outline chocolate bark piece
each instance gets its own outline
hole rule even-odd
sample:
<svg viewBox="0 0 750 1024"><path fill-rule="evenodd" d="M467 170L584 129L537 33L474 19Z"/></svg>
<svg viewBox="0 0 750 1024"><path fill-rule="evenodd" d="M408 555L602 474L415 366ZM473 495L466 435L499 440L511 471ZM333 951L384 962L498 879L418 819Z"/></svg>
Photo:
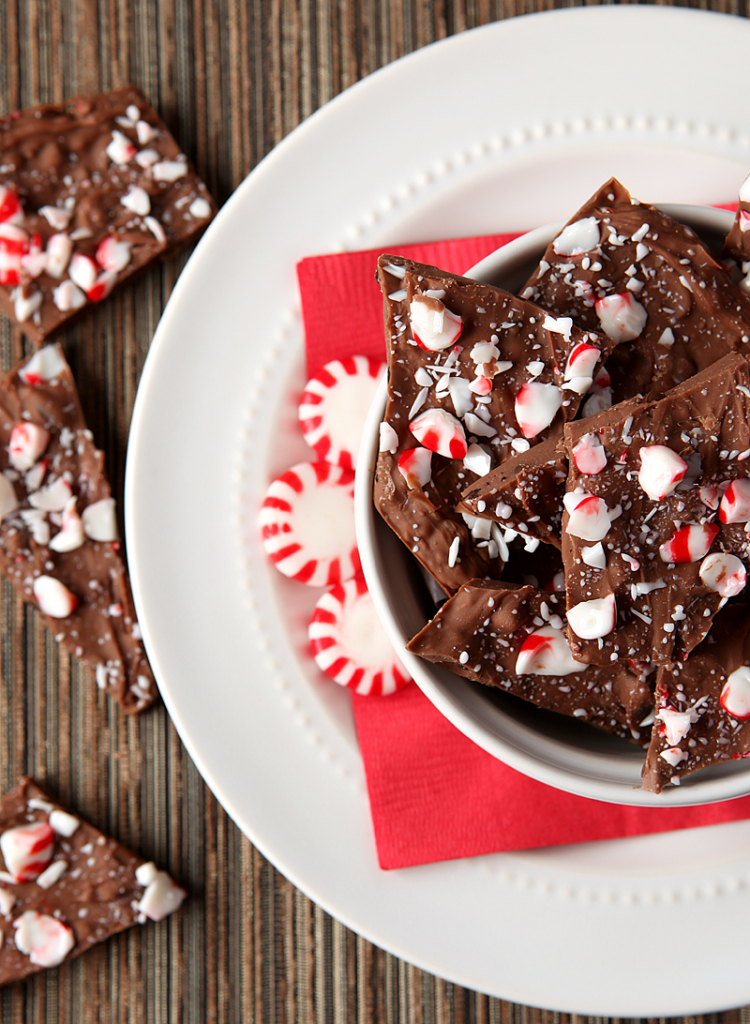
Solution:
<svg viewBox="0 0 750 1024"><path fill-rule="evenodd" d="M507 460L465 490L457 507L457 511L488 519L557 547L561 547L561 528L565 487L568 473L567 456L560 448L559 439L551 438Z"/></svg>
<svg viewBox="0 0 750 1024"><path fill-rule="evenodd" d="M24 777L0 801L0 985L8 985L42 969L76 957L94 945L127 928L150 919L158 920L178 907L186 894L163 871L54 802L33 780Z"/></svg>
<svg viewBox="0 0 750 1024"><path fill-rule="evenodd" d="M469 526L455 509L467 484L511 456L561 431L562 423L573 416L600 362L602 338L592 332L583 332L502 290L387 254L379 259L378 272L384 298L389 374L388 399L374 486L374 502L385 520L448 594L470 578L499 576L503 565L489 523Z"/></svg>
<svg viewBox="0 0 750 1024"><path fill-rule="evenodd" d="M95 672L97 685L115 697L126 712L139 712L156 698L156 685L140 638L126 569L120 554L115 509L104 467L104 453L97 449L86 425L73 378L59 343L45 347L0 380L0 569L25 599L37 604L54 636Z"/></svg>
<svg viewBox="0 0 750 1024"><path fill-rule="evenodd" d="M706 636L718 607L742 589L749 554L747 520L750 516L750 382L746 360L731 354L668 393L663 399L648 403L629 401L588 419L565 426L565 444L570 458L562 539L571 645L577 657L596 664L630 658L662 666L683 658ZM587 465L598 472L583 472L575 450L588 438ZM729 497L738 499L730 509Z"/></svg>
<svg viewBox="0 0 750 1024"><path fill-rule="evenodd" d="M656 684L656 708L654 725L643 771L643 789L658 793L668 784L679 784L679 780L690 773L710 765L750 756L750 609L744 604L729 605L717 614L708 637L694 650L686 661L659 669Z"/></svg>
<svg viewBox="0 0 750 1024"><path fill-rule="evenodd" d="M18 322L36 347L70 323L85 307L107 296L115 284L123 283L156 259L167 256L195 240L216 212L216 205L161 119L139 89L131 86L92 97L76 97L63 104L43 104L0 118L0 310Z"/></svg>
<svg viewBox="0 0 750 1024"><path fill-rule="evenodd" d="M726 270L690 228L676 222L658 209L634 200L619 182L613 179L603 185L575 215L548 248L540 264L521 294L559 315L571 316L581 326L604 331L623 339L607 362L615 402L638 395L662 394L731 351L747 351L750 340L750 297L733 284ZM618 294L631 308L619 310L628 326L617 326Z"/></svg>
<svg viewBox="0 0 750 1024"><path fill-rule="evenodd" d="M653 694L648 681L624 664L603 668L575 663L566 639L563 601L560 595L543 593L531 587L475 580L464 585L439 610L433 619L410 642L407 649L434 663L446 665L459 675L498 688L548 710L575 717L621 737L643 744L648 742L649 727L641 725L653 709Z"/></svg>

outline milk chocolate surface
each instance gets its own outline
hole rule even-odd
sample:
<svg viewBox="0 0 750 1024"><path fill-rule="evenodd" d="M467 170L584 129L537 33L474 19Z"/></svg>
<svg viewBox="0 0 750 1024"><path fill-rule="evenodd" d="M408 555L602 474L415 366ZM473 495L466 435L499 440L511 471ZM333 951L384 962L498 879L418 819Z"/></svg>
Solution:
<svg viewBox="0 0 750 1024"><path fill-rule="evenodd" d="M66 103L35 106L0 119L0 195L6 198L0 205L0 310L21 324L29 339L37 346L69 324L72 318L158 257L166 256L196 239L216 211L216 204L158 115L137 88L129 87L91 97L75 97ZM97 280L96 286L84 276L89 266L75 257L91 257ZM107 258L98 247L107 238L119 245ZM21 213L11 214L14 195L20 200Z"/></svg>
<svg viewBox="0 0 750 1024"><path fill-rule="evenodd" d="M647 743L650 728L643 724L653 708L653 694L648 681L626 665L599 667L573 663L564 633L564 605L560 595L540 592L529 586L516 587L484 581L473 581L463 586L441 607L433 619L408 643L408 649L432 662L449 666L457 674L503 690L549 710L578 718L613 734L641 743ZM540 647L551 639L558 651L550 650L544 672L525 672L519 659L524 643L533 657L536 643ZM567 670L555 675L555 664Z"/></svg>
<svg viewBox="0 0 750 1024"><path fill-rule="evenodd" d="M746 605L736 604L719 611L709 635L685 662L659 669L656 684L656 707L655 720L643 773L643 789L659 793L668 783L678 783L682 777L701 768L750 755L750 705L745 704L750 690L750 608Z"/></svg>
<svg viewBox="0 0 750 1024"><path fill-rule="evenodd" d="M526 452L509 459L465 490L456 510L494 521L559 548L561 544L561 528L565 488L568 472L566 453L560 447L560 440L553 438L542 442Z"/></svg>
<svg viewBox="0 0 750 1024"><path fill-rule="evenodd" d="M574 531L570 509L563 515L563 550L569 616L574 605L615 595L616 627L596 640L571 635L571 644L578 657L600 665L626 657L662 665L685 658L707 633L723 597L700 577L706 556L725 551L743 560L748 558L748 536L743 523L722 523L718 513L722 490L733 480L746 479L750 471L750 382L747 362L740 356L731 354L653 403L628 402L566 428L565 441L570 459L566 502L577 494L604 500L612 521L601 541L606 559L605 568L585 563L584 556L597 542ZM644 489L641 473L643 451L655 445L667 448L688 465L684 477L666 496L654 501ZM596 474L581 473L572 452L585 435L595 437L606 455L606 466ZM679 551L691 526L693 551Z"/></svg>
<svg viewBox="0 0 750 1024"><path fill-rule="evenodd" d="M564 378L569 356L577 346L587 345L595 357L590 374L600 365L601 336L581 330L504 291L387 254L379 259L379 277L384 297L389 372L388 401L385 416L386 439L381 444L374 486L375 506L415 556L449 594L471 578L499 578L503 568L499 547L488 526L469 527L455 508L468 484L507 459L550 436L559 436L563 423L574 416L591 377L573 382ZM467 458L433 453L428 481L422 483L398 469L404 455L421 445L412 430L417 419L434 409L446 414L468 447ZM443 321L445 308L462 322L459 336L442 350L430 351L416 343L411 304L422 302ZM533 398L531 416L540 420L524 432L518 418L516 400L523 388ZM541 409L534 405L541 394Z"/></svg>
<svg viewBox="0 0 750 1024"><path fill-rule="evenodd" d="M5 489L0 491L0 500L12 495L17 504L0 520L0 569L26 600L40 604L33 585L41 576L62 583L78 603L72 612L60 618L43 612L45 620L57 640L94 671L97 685L112 695L127 712L141 711L156 699L156 687L140 637L127 575L116 534L111 532L114 509L104 465L104 453L97 449L85 422L73 378L59 345L50 345L22 363L0 380L0 471ZM29 469L14 469L9 451L14 428L19 424L40 425L50 438ZM63 541L63 521L71 520L69 531L77 517L87 529L79 530L80 543L70 550L54 550ZM102 511L110 524L109 533L86 524L87 517ZM90 533L111 537L97 540Z"/></svg>
<svg viewBox="0 0 750 1024"><path fill-rule="evenodd" d="M83 953L93 945L146 919L138 906L147 888L136 879L136 870L144 866L145 860L74 815L78 823L72 835L55 834L52 863L64 862L64 871L57 880L46 889L35 880L14 882L8 874L8 867L0 854L2 909L0 913L0 986L23 979L43 968L18 948L16 923L24 912L32 911L56 918L73 932L75 943L65 959L71 959ZM37 822L49 822L53 812L70 814L52 799L32 779L24 778L0 800L0 839L7 830ZM6 911L4 906L12 901L12 906Z"/></svg>
<svg viewBox="0 0 750 1024"><path fill-rule="evenodd" d="M638 304L646 314L645 324L634 339L623 338L607 362L615 402L637 395L662 394L731 351L746 352L750 341L750 297L733 284L726 270L689 227L681 225L656 208L636 201L619 182L612 178L568 221L568 245L560 234L548 248L537 271L531 277L521 295L559 315L571 316L581 327L604 330L600 300L619 294Z"/></svg>

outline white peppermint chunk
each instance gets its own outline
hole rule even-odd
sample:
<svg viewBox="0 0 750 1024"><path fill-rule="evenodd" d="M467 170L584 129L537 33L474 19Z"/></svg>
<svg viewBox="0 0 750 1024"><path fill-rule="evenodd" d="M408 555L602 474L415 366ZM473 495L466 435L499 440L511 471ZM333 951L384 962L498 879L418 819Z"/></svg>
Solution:
<svg viewBox="0 0 750 1024"><path fill-rule="evenodd" d="M381 421L379 428L379 451L393 454L397 451L399 444L398 435L391 425L385 421Z"/></svg>
<svg viewBox="0 0 750 1024"><path fill-rule="evenodd" d="M490 471L492 462L490 453L476 443L472 443L469 447L466 455L464 459L464 468L480 477L487 475Z"/></svg>
<svg viewBox="0 0 750 1024"><path fill-rule="evenodd" d="M155 180L162 181L173 182L186 175L188 171L187 161L183 160L162 160L152 165L152 173Z"/></svg>
<svg viewBox="0 0 750 1024"><path fill-rule="evenodd" d="M581 557L585 564L598 569L605 569L607 564L606 555L602 544L601 542L589 547L583 547L581 550Z"/></svg>
<svg viewBox="0 0 750 1024"><path fill-rule="evenodd" d="M699 572L700 577L704 584L724 598L734 597L745 588L747 576L744 564L737 556L723 552L708 555L702 562Z"/></svg>
<svg viewBox="0 0 750 1024"><path fill-rule="evenodd" d="M138 910L152 920L159 921L179 907L186 896L183 889L176 885L167 873L158 871L153 879L148 885L145 892L138 905Z"/></svg>
<svg viewBox="0 0 750 1024"><path fill-rule="evenodd" d="M689 465L678 454L668 447L663 445L643 446L639 452L641 463L638 478L640 485L649 497L655 501L661 500L673 491L686 474Z"/></svg>
<svg viewBox="0 0 750 1024"><path fill-rule="evenodd" d="M65 279L58 287L53 290L53 299L54 303L59 310L64 312L78 309L85 305L87 300L86 296L76 284L71 279Z"/></svg>
<svg viewBox="0 0 750 1024"><path fill-rule="evenodd" d="M673 768L677 767L682 761L687 760L688 756L687 752L684 751L677 747L672 747L661 751L659 756L669 764Z"/></svg>
<svg viewBox="0 0 750 1024"><path fill-rule="evenodd" d="M144 216L150 213L151 209L151 203L149 195L142 187L131 185L128 192L121 199L121 204L128 209L137 215Z"/></svg>
<svg viewBox="0 0 750 1024"><path fill-rule="evenodd" d="M568 610L567 617L569 626L578 637L584 640L593 640L602 638L610 633L614 629L616 621L616 605L614 593L601 598L579 603Z"/></svg>
<svg viewBox="0 0 750 1024"><path fill-rule="evenodd" d="M118 540L118 533L115 509L115 499L108 497L88 505L83 511L81 517L84 531L88 537L95 541L112 542Z"/></svg>
<svg viewBox="0 0 750 1024"><path fill-rule="evenodd" d="M193 200L188 209L190 215L197 219L205 219L211 216L211 207L208 201L202 197L198 197Z"/></svg>
<svg viewBox="0 0 750 1024"><path fill-rule="evenodd" d="M427 296L416 296L409 305L409 313L413 336L428 351L440 351L451 347L459 337L463 328L463 320L445 306L438 298Z"/></svg>
<svg viewBox="0 0 750 1024"><path fill-rule="evenodd" d="M60 859L52 862L36 879L36 883L43 889L49 889L61 878L68 868L68 863L64 860Z"/></svg>
<svg viewBox="0 0 750 1024"><path fill-rule="evenodd" d="M76 831L80 825L80 820L76 817L69 813L59 809L54 809L50 814L49 819L49 823L54 832L69 839Z"/></svg>
<svg viewBox="0 0 750 1024"><path fill-rule="evenodd" d="M44 347L34 354L25 365L17 373L25 383L32 385L51 381L58 377L65 368L65 363L58 348L52 344Z"/></svg>
<svg viewBox="0 0 750 1024"><path fill-rule="evenodd" d="M644 307L635 299L631 293L626 292L606 296L598 300L595 304L595 310L600 321L602 329L607 336L617 342L631 341L640 336L647 320L647 313Z"/></svg>
<svg viewBox="0 0 750 1024"><path fill-rule="evenodd" d="M700 717L699 708L706 698L701 698L695 705L682 711L669 706L662 708L657 712L655 717L664 724L666 740L673 747L678 745L688 734L692 725L696 723Z"/></svg>
<svg viewBox="0 0 750 1024"><path fill-rule="evenodd" d="M600 243L599 221L594 217L588 217L576 221L566 226L553 242L553 249L557 255L572 256L580 255L593 249Z"/></svg>
<svg viewBox="0 0 750 1024"><path fill-rule="evenodd" d="M562 404L563 397L562 392L556 385L532 381L523 384L515 398L514 408L517 421L525 438L529 439L535 436L551 424Z"/></svg>
<svg viewBox="0 0 750 1024"><path fill-rule="evenodd" d="M21 289L17 289L14 301L14 312L16 319L19 323L25 322L29 319L41 308L43 301L43 292L36 290L28 295L24 295Z"/></svg>

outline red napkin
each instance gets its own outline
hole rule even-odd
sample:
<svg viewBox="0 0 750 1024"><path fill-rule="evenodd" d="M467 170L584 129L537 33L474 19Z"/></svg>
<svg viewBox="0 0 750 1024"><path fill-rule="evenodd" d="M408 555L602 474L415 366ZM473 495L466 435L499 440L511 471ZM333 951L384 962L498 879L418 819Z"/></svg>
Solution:
<svg viewBox="0 0 750 1024"><path fill-rule="evenodd" d="M692 808L637 808L604 803L574 796L536 782L504 765L464 736L434 708L414 683L390 697L353 697L356 726L364 763L380 867L389 869L495 852L621 837L735 821L750 816L750 797ZM385 359L381 291L375 279L376 260L381 250L307 258L297 265L306 335L307 366L312 373L330 359L359 354ZM476 238L394 247L388 251L459 274L515 236L495 235Z"/></svg>

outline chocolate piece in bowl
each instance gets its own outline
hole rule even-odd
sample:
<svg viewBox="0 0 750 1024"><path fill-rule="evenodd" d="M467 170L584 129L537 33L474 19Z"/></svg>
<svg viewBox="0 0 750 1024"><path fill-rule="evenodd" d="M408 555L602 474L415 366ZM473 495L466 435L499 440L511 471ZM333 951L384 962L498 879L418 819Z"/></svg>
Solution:
<svg viewBox="0 0 750 1024"><path fill-rule="evenodd" d="M75 97L66 103L35 106L0 119L0 310L18 323L36 347L65 327L86 307L105 298L113 289L157 259L172 254L195 240L216 212L216 204L161 119L137 88L131 86L92 97Z"/></svg>
<svg viewBox="0 0 750 1024"><path fill-rule="evenodd" d="M667 784L678 784L684 776L707 766L750 756L750 609L745 604L734 604L723 609L715 617L710 634L691 654L688 660L657 670L655 720L643 772L643 789L659 793Z"/></svg>
<svg viewBox="0 0 750 1024"><path fill-rule="evenodd" d="M750 516L750 380L748 363L737 354L728 356L653 402L628 401L587 419L565 426L565 440L569 461L562 540L571 646L577 658L600 665L628 658L663 666L682 659L707 635L716 610L744 588L749 550L747 527Z"/></svg>
<svg viewBox="0 0 750 1024"><path fill-rule="evenodd" d="M650 718L654 697L648 679L627 663L603 667L581 664L574 659L565 634L565 610L562 595L541 592L531 587L475 580L462 586L439 610L433 619L407 644L410 651L434 663L446 665L457 674L500 689L546 709L571 716L644 746L648 741L650 726L642 724Z"/></svg>
<svg viewBox="0 0 750 1024"><path fill-rule="evenodd" d="M611 343L597 333L579 330L566 318L556 318L500 289L387 254L378 260L378 273L384 297L389 374L388 397L374 487L374 502L385 520L448 594L471 578L500 577L503 561L489 521L466 520L454 509L469 484L509 458L561 432L562 424L576 414L582 396L591 386Z"/></svg>
<svg viewBox="0 0 750 1024"><path fill-rule="evenodd" d="M559 438L551 438L507 460L465 490L456 511L492 520L504 526L559 548L561 544L561 528L565 487L568 473L567 456Z"/></svg>
<svg viewBox="0 0 750 1024"><path fill-rule="evenodd" d="M584 328L600 330L619 343L607 363L615 402L638 395L662 394L731 351L747 352L750 336L750 297L732 282L725 268L691 230L652 206L635 201L619 182L612 178L578 211L548 247L540 264L521 294L560 316L569 316Z"/></svg>
<svg viewBox="0 0 750 1024"><path fill-rule="evenodd" d="M72 374L59 345L47 345L0 380L0 569L26 600L36 603L57 640L94 671L97 685L116 698L126 712L139 712L156 698L155 682L141 641L126 570L120 554L115 505L105 473L103 453L97 449L86 425Z"/></svg>
<svg viewBox="0 0 750 1024"><path fill-rule="evenodd" d="M0 985L6 985L80 955L94 945L135 924L161 919L178 908L186 894L166 873L56 803L32 780L24 777L0 801Z"/></svg>

